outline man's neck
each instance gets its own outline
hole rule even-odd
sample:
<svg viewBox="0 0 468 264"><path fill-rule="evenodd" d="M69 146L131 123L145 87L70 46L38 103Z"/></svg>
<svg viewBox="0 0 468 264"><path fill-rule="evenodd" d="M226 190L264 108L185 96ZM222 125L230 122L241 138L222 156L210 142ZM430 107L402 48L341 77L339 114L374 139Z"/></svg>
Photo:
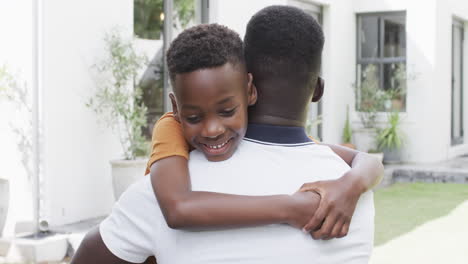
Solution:
<svg viewBox="0 0 468 264"><path fill-rule="evenodd" d="M304 127L305 127L305 122L301 120L294 120L292 119L269 115L250 115L249 118L249 123L256 124L283 126Z"/></svg>

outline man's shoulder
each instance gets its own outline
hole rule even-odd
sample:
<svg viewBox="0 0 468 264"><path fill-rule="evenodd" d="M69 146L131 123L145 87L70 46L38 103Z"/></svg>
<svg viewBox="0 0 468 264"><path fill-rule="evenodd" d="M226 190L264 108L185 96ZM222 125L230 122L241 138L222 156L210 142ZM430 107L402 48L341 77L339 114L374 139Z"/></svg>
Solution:
<svg viewBox="0 0 468 264"><path fill-rule="evenodd" d="M132 204L136 202L144 203L145 201L153 203L156 198L155 198L151 184L151 179L148 175L139 179L127 188L122 194L118 200L118 204Z"/></svg>

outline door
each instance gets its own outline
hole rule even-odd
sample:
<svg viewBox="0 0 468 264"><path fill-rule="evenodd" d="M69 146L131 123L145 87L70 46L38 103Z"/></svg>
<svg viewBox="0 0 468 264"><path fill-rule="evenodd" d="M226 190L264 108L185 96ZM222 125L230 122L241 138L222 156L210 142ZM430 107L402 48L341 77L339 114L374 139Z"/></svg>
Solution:
<svg viewBox="0 0 468 264"><path fill-rule="evenodd" d="M463 60L464 52L463 48L464 38L464 31L463 22L454 19L452 27L452 85L451 89L452 93L451 100L451 144L454 145L462 144L464 135L463 126L463 73Z"/></svg>

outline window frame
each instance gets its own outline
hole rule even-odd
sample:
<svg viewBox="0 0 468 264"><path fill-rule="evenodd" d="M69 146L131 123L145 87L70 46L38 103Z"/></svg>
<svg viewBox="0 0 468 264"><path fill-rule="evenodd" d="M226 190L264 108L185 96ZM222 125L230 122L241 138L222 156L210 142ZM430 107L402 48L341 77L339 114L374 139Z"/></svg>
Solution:
<svg viewBox="0 0 468 264"><path fill-rule="evenodd" d="M373 64L378 67L379 84L379 88L385 90L384 64L403 63L406 67L407 63L407 46L405 42L405 52L404 56L394 57L384 57L385 35L385 24L381 22L386 19L398 17L404 21L405 31L405 40L407 43L406 30L407 21L406 11L391 11L387 12L376 12L356 13L356 18L356 84L360 85L361 81L362 67L359 71L359 65ZM362 36L362 17L377 17L378 21L378 52L377 57L371 58L362 58L362 46L361 42ZM359 111L360 91L357 91L357 97L356 110ZM406 112L406 101L404 108L399 111L401 112ZM387 112L384 110L380 110L377 112Z"/></svg>
<svg viewBox="0 0 468 264"><path fill-rule="evenodd" d="M464 68L464 57L465 49L464 51L465 37L465 28L464 21L457 18L453 18L451 28L452 29L451 36L451 91L452 95L451 96L451 146L459 145L464 143L464 99L463 101L464 93L464 80L463 76ZM455 137L455 132L454 123L455 123L453 110L454 100L457 99L453 96L455 77L454 56L455 52L454 48L455 46L454 42L455 38L455 28L459 29L461 34L460 37L460 64L458 69L456 69L460 71L460 80L458 80L460 84L460 112L459 121L460 131L457 131L461 134L457 137Z"/></svg>

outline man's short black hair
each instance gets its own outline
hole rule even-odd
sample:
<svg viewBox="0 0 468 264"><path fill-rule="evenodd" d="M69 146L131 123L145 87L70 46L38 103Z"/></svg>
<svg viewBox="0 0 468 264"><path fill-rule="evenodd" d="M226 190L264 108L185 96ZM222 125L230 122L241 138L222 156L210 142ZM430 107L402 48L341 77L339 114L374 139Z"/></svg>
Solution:
<svg viewBox="0 0 468 264"><path fill-rule="evenodd" d="M202 24L190 28L184 31L173 40L167 53L167 63L171 80L173 83L177 74L186 73L201 69L211 68L221 66L229 62L234 65L239 65L243 67L245 63L243 51L243 44L239 35L232 30L224 26L216 24Z"/></svg>
<svg viewBox="0 0 468 264"><path fill-rule="evenodd" d="M301 85L305 85L315 76L319 73L321 61L321 54L324 43L324 36L321 27L318 23L312 16L297 8L289 6L271 6L263 9L256 13L248 23L244 40L244 46L247 69L254 77L254 82L257 81L276 79L286 81L292 81L291 85L297 84Z"/></svg>

